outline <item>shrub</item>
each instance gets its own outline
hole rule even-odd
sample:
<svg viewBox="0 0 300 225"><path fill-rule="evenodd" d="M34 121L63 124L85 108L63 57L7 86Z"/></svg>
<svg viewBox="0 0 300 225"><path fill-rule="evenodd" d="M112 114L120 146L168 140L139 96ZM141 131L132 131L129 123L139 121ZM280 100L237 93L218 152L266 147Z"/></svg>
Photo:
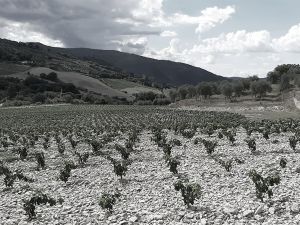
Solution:
<svg viewBox="0 0 300 225"><path fill-rule="evenodd" d="M233 168L232 167L233 160L230 160L224 161L220 159L218 161L222 167L224 167L227 172L231 172L229 171Z"/></svg>
<svg viewBox="0 0 300 225"><path fill-rule="evenodd" d="M163 146L163 151L166 157L170 157L171 153L172 147L170 144L167 143L163 144L162 148Z"/></svg>
<svg viewBox="0 0 300 225"><path fill-rule="evenodd" d="M257 198L261 200L262 202L265 200L263 200L266 194L270 199L273 195L273 192L271 188L273 186L276 184L277 186L280 182L280 178L278 174L277 175L269 176L265 178L264 178L254 170L251 170L249 174L249 176L254 183L256 188L256 194Z"/></svg>
<svg viewBox="0 0 300 225"><path fill-rule="evenodd" d="M280 164L281 168L285 168L287 163L287 162L286 158L281 158L280 160Z"/></svg>
<svg viewBox="0 0 300 225"><path fill-rule="evenodd" d="M113 164L114 170L114 172L118 177L119 175L122 181L123 177L124 176L125 176L128 169L129 168L127 168L130 162L128 160L126 161L124 160L120 162L114 159L109 156L106 158Z"/></svg>
<svg viewBox="0 0 300 225"><path fill-rule="evenodd" d="M182 146L181 142L179 142L181 141L177 139L173 139L171 142L172 145L177 146Z"/></svg>
<svg viewBox="0 0 300 225"><path fill-rule="evenodd" d="M75 164L72 162L66 162L64 166L64 169L60 170L59 180L60 178L60 180L65 182L66 183L71 175L71 170L76 168Z"/></svg>
<svg viewBox="0 0 300 225"><path fill-rule="evenodd" d="M18 150L19 155L21 160L25 160L26 159L28 154L28 150L27 147L20 147Z"/></svg>
<svg viewBox="0 0 300 225"><path fill-rule="evenodd" d="M264 130L263 132L263 136L265 140L268 140L269 138L269 130Z"/></svg>
<svg viewBox="0 0 300 225"><path fill-rule="evenodd" d="M193 145L197 145L198 143L203 141L203 139L198 137L196 138L195 138L193 143L195 144Z"/></svg>
<svg viewBox="0 0 300 225"><path fill-rule="evenodd" d="M100 198L99 204L103 210L104 209L105 209L109 211L110 212L112 212L113 207L116 202L117 199L121 196L119 192L118 192L114 194L112 194L104 193Z"/></svg>
<svg viewBox="0 0 300 225"><path fill-rule="evenodd" d="M45 194L38 192L32 198L28 200L23 200L24 204L23 203L23 207L30 221L36 217L35 208L36 210L36 205L44 205L48 204L51 206L56 205L56 200L53 198L49 197Z"/></svg>
<svg viewBox="0 0 300 225"><path fill-rule="evenodd" d="M167 160L167 165L169 166L169 170L174 174L178 174L177 166L180 165L180 162L178 158L175 158L167 157L166 162Z"/></svg>
<svg viewBox="0 0 300 225"><path fill-rule="evenodd" d="M39 103L37 102L41 103L45 103L46 99L47 99L46 95L41 93L38 93L34 95L33 100L34 103Z"/></svg>
<svg viewBox="0 0 300 225"><path fill-rule="evenodd" d="M89 153L87 152L82 153L84 154L80 154L80 153L75 151L75 156L76 154L78 158L78 162L80 166L84 166L82 165L86 164L87 161L89 157Z"/></svg>
<svg viewBox="0 0 300 225"><path fill-rule="evenodd" d="M41 168L44 169L45 167L45 157L43 152L37 152L39 153L35 153L35 157L37 161L37 170L40 170Z"/></svg>
<svg viewBox="0 0 300 225"><path fill-rule="evenodd" d="M235 144L235 140L236 140L233 134L231 133L228 134L228 139L231 143L233 146Z"/></svg>
<svg viewBox="0 0 300 225"><path fill-rule="evenodd" d="M182 136L189 139L193 138L196 132L195 130L190 129L186 129L181 131Z"/></svg>
<svg viewBox="0 0 300 225"><path fill-rule="evenodd" d="M256 150L256 144L255 139L251 138L253 139L250 138L249 139L245 139L246 144L247 142L248 147L251 151L253 154Z"/></svg>
<svg viewBox="0 0 300 225"><path fill-rule="evenodd" d="M183 182L179 180L174 185L175 190L177 191L181 191L181 194L183 198L183 200L185 204L189 209L190 205L193 205L195 201L195 200L200 198L201 196L201 188L199 184L193 183L188 183L184 184Z"/></svg>
<svg viewBox="0 0 300 225"><path fill-rule="evenodd" d="M163 129L158 128L154 128L153 131L154 138L153 136L152 140L158 144L163 143L167 142L166 141L166 134L161 130Z"/></svg>
<svg viewBox="0 0 300 225"><path fill-rule="evenodd" d="M207 153L211 155L215 150L216 145L217 147L217 142L215 141L208 141L204 139L203 138L202 142L207 152Z"/></svg>
<svg viewBox="0 0 300 225"><path fill-rule="evenodd" d="M289 138L289 143L291 148L295 151L296 150L296 146L298 141L296 137L294 136L293 136Z"/></svg>
<svg viewBox="0 0 300 225"><path fill-rule="evenodd" d="M58 151L60 154L64 154L65 150L65 146L64 143L60 142L58 144Z"/></svg>
<svg viewBox="0 0 300 225"><path fill-rule="evenodd" d="M100 150L103 146L102 143L96 140L92 140L91 139L90 144L92 147L93 152L96 154L98 154Z"/></svg>
<svg viewBox="0 0 300 225"><path fill-rule="evenodd" d="M0 176L2 175L6 176L4 178L4 182L6 187L12 187L16 179L22 180L26 182L34 182L34 180L25 176L22 172L23 171L18 170L15 172L10 171L6 166L5 167L1 161L0 163Z"/></svg>
<svg viewBox="0 0 300 225"><path fill-rule="evenodd" d="M72 136L71 134L69 137L68 135L68 139L73 149L75 149L79 142L80 141L75 141Z"/></svg>
<svg viewBox="0 0 300 225"><path fill-rule="evenodd" d="M128 159L130 155L130 151L126 148L120 145L116 144L115 147L117 151L121 154L121 157L125 160L127 160Z"/></svg>
<svg viewBox="0 0 300 225"><path fill-rule="evenodd" d="M218 138L221 139L222 139L224 135L223 136L222 132L218 132Z"/></svg>

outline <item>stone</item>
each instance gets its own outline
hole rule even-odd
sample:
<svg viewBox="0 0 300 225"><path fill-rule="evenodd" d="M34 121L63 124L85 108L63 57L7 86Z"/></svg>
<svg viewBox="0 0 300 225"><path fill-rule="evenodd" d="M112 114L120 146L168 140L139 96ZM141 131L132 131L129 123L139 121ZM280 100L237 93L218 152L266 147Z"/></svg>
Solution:
<svg viewBox="0 0 300 225"><path fill-rule="evenodd" d="M224 213L229 214L237 214L238 213L238 209L231 207L227 207L223 209Z"/></svg>
<svg viewBox="0 0 300 225"><path fill-rule="evenodd" d="M202 220L201 218L201 225L206 225L207 223L207 219L203 218Z"/></svg>
<svg viewBox="0 0 300 225"><path fill-rule="evenodd" d="M264 207L265 206L261 205L256 209L255 214L255 215L260 214L264 211Z"/></svg>
<svg viewBox="0 0 300 225"><path fill-rule="evenodd" d="M300 211L299 206L299 204L297 203L293 203L290 208L291 212L296 213L298 213Z"/></svg>
<svg viewBox="0 0 300 225"><path fill-rule="evenodd" d="M162 220L163 218L163 216L158 214L153 214L155 215L151 215L147 216L147 220L149 221L158 220Z"/></svg>
<svg viewBox="0 0 300 225"><path fill-rule="evenodd" d="M188 213L185 217L188 219L193 219L194 217L195 216L191 213Z"/></svg>
<svg viewBox="0 0 300 225"><path fill-rule="evenodd" d="M129 222L137 222L138 221L138 217L137 216L133 216L129 218Z"/></svg>
<svg viewBox="0 0 300 225"><path fill-rule="evenodd" d="M122 221L118 224L121 225L128 225L128 222L126 221Z"/></svg>
<svg viewBox="0 0 300 225"><path fill-rule="evenodd" d="M251 215L253 212L252 210L247 210L243 212L243 217L247 217Z"/></svg>
<svg viewBox="0 0 300 225"><path fill-rule="evenodd" d="M270 208L269 209L269 213L273 215L275 213L275 209L276 208L272 207Z"/></svg>

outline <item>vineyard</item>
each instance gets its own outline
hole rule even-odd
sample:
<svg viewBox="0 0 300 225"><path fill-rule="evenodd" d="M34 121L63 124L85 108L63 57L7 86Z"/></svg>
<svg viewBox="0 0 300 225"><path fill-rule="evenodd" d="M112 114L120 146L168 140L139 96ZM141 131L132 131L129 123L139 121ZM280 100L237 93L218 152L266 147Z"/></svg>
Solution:
<svg viewBox="0 0 300 225"><path fill-rule="evenodd" d="M300 139L300 120L293 119L252 121L241 115L227 112L191 111L149 106L106 106L67 105L61 106L22 108L0 108L0 224L6 225L21 224L150 224L298 224L300 220L300 160L298 143Z"/></svg>

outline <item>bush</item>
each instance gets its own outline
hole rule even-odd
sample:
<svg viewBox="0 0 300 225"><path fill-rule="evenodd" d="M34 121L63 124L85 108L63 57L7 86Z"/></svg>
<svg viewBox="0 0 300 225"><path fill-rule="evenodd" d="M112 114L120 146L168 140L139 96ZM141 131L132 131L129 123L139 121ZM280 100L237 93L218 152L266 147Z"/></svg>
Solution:
<svg viewBox="0 0 300 225"><path fill-rule="evenodd" d="M263 203L264 199L265 195L267 195L270 199L273 195L273 192L271 188L273 186L276 184L277 186L280 182L280 178L278 174L277 175L269 176L265 178L264 178L254 170L251 170L249 174L249 176L254 183L256 188L256 194L257 198L261 200Z"/></svg>
<svg viewBox="0 0 300 225"><path fill-rule="evenodd" d="M89 142L92 147L92 149L94 153L94 154L98 154L100 151L100 150L103 146L104 145L100 142L94 139L95 140L92 140Z"/></svg>
<svg viewBox="0 0 300 225"><path fill-rule="evenodd" d="M286 168L287 161L286 158L281 158L280 160L280 164L281 168Z"/></svg>
<svg viewBox="0 0 300 225"><path fill-rule="evenodd" d="M248 138L250 139L245 139L245 141L247 144L252 153L254 153L256 150L256 144L255 139L252 139Z"/></svg>
<svg viewBox="0 0 300 225"><path fill-rule="evenodd" d="M115 203L116 203L116 200L121 196L119 192L118 192L114 194L110 194L106 193L102 194L102 195L100 199L99 204L103 210L104 209L109 210L111 212Z"/></svg>
<svg viewBox="0 0 300 225"><path fill-rule="evenodd" d="M30 221L36 217L35 209L37 204L38 205L44 205L48 204L51 206L56 205L56 200L53 198L49 197L45 194L38 192L29 200L23 200L24 204L23 203L23 207Z"/></svg>
<svg viewBox="0 0 300 225"><path fill-rule="evenodd" d="M225 161L220 159L218 160L217 160L222 167L224 167L227 172L231 172L229 171L233 168L232 167L233 160L229 160Z"/></svg>
<svg viewBox="0 0 300 225"><path fill-rule="evenodd" d="M139 100L137 101L133 104L140 105L152 105L153 104L152 101L148 100L147 101L145 100Z"/></svg>
<svg viewBox="0 0 300 225"><path fill-rule="evenodd" d="M116 150L120 153L122 158L125 160L127 160L129 158L130 154L130 149L128 149L120 145L116 144L115 147Z"/></svg>
<svg viewBox="0 0 300 225"><path fill-rule="evenodd" d="M37 102L41 103L45 103L46 99L47 99L46 95L41 93L36 93L38 94L34 95L33 99L33 103L39 103Z"/></svg>
<svg viewBox="0 0 300 225"><path fill-rule="evenodd" d="M27 147L20 147L18 150L19 155L21 160L25 160L26 159L28 154L28 150Z"/></svg>
<svg viewBox="0 0 300 225"><path fill-rule="evenodd" d="M76 168L75 164L72 162L66 162L64 168L65 169L60 170L59 180L60 178L60 180L65 182L66 183L71 175L71 170Z"/></svg>
<svg viewBox="0 0 300 225"><path fill-rule="evenodd" d="M180 165L180 160L179 162L178 158L175 158L167 157L166 162L167 160L167 164L169 167L170 171L174 174L178 174L177 166Z"/></svg>
<svg viewBox="0 0 300 225"><path fill-rule="evenodd" d="M295 136L293 136L289 138L289 143L291 148L295 151L296 149L296 147L298 140Z"/></svg>
<svg viewBox="0 0 300 225"><path fill-rule="evenodd" d="M35 157L37 161L37 170L40 170L40 168L44 169L45 167L45 157L43 152L38 152L40 153L36 153L35 156Z"/></svg>
<svg viewBox="0 0 300 225"><path fill-rule="evenodd" d="M124 162L119 162L115 161L113 162L114 170L115 173L118 177L119 175L122 181L123 177L124 176L125 176L128 169L127 168L127 164L123 161Z"/></svg>
<svg viewBox="0 0 300 225"><path fill-rule="evenodd" d="M4 182L6 187L12 187L16 179L22 180L26 182L34 182L34 180L25 176L22 172L23 171L18 170L15 172L10 171L6 166L5 167L1 161L0 163L0 176L2 175L6 176L4 178Z"/></svg>
<svg viewBox="0 0 300 225"><path fill-rule="evenodd" d="M167 105L171 104L171 103L170 99L164 98L156 98L155 100L154 98L153 105Z"/></svg>
<svg viewBox="0 0 300 225"><path fill-rule="evenodd" d="M85 165L89 157L89 153L87 152L85 152L81 154L80 153L75 151L75 154L78 158L78 162L80 166L81 166Z"/></svg>
<svg viewBox="0 0 300 225"><path fill-rule="evenodd" d="M189 183L185 184L181 181L179 179L174 185L175 190L177 191L181 191L181 194L183 198L183 200L185 204L189 209L190 205L193 205L195 201L195 200L200 198L201 196L201 188L199 184L193 183Z"/></svg>
<svg viewBox="0 0 300 225"><path fill-rule="evenodd" d="M204 139L202 139L202 142L207 152L207 153L211 155L214 151L216 146L217 146L217 142L215 141L208 141Z"/></svg>

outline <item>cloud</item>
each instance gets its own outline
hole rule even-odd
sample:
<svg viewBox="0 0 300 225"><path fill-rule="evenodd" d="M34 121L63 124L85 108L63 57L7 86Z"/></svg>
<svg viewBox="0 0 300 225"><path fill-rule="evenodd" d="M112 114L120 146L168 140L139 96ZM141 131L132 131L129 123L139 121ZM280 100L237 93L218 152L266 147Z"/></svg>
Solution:
<svg viewBox="0 0 300 225"><path fill-rule="evenodd" d="M252 32L248 32L244 30L233 32L225 34L221 34L220 36L213 38L209 38L201 40L200 44L194 46L191 51L195 52L208 53L222 53L235 54L245 52L265 52L272 51L271 41L271 37L269 32L265 30Z"/></svg>
<svg viewBox="0 0 300 225"><path fill-rule="evenodd" d="M177 35L177 33L173 31L166 30L166 31L161 32L160 36L163 37L176 37Z"/></svg>
<svg viewBox="0 0 300 225"><path fill-rule="evenodd" d="M163 8L164 4L164 0L128 0L124 1L116 0L88 0L84 1L78 0L14 0L0 0L0 19L10 21L6 26L6 30L11 30L15 35L1 35L5 37L20 41L39 41L50 45L59 46L63 45L67 47L84 47L108 49L120 49L119 42L124 44L128 39L148 38L149 36L176 37L175 31L170 31L165 27L173 27L187 23L191 23L198 26L197 30L202 31L209 29L227 20L234 12L234 7L230 6L223 8L213 7L204 9L199 17L192 17L182 14L166 15ZM18 24L23 30L21 35L16 31L12 31L16 28L14 24ZM117 40L117 42L111 40Z"/></svg>
<svg viewBox="0 0 300 225"><path fill-rule="evenodd" d="M45 44L46 45L48 45L56 47L64 47L64 45L60 40L56 40L44 35L45 34L37 32L27 23L20 23L6 20L0 19L0 37L12 40L16 40L24 42L41 42Z"/></svg>
<svg viewBox="0 0 300 225"><path fill-rule="evenodd" d="M300 52L300 24L294 26L292 26L286 34L281 37L277 39L273 39L272 43L274 47L275 50L281 52L279 51L290 52Z"/></svg>
<svg viewBox="0 0 300 225"><path fill-rule="evenodd" d="M142 38L136 38L126 39L122 41L117 40L113 41L112 42L116 44L118 46L117 50L125 52L127 52L141 55L142 54L145 52L146 47L148 43L148 39L144 37L140 37Z"/></svg>
<svg viewBox="0 0 300 225"><path fill-rule="evenodd" d="M179 13L175 13L170 19L175 24L195 24L199 26L195 29L196 33L202 33L209 30L213 28L218 24L222 24L223 23L227 20L231 18L232 14L236 13L235 12L235 7L233 6L228 6L224 8L220 8L215 6L216 7L210 7L205 9L201 11L201 15L196 17L191 16L184 14Z"/></svg>
<svg viewBox="0 0 300 225"><path fill-rule="evenodd" d="M269 31L265 30L255 31L249 32L245 30L239 30L234 32L224 33L212 38L200 39L195 43L189 46L184 45L184 41L177 38L171 40L169 46L159 50L151 49L145 52L145 56L161 59L167 59L179 62L183 62L206 69L215 73L227 76L247 76L257 74L262 77L266 75L267 72L272 70L276 65L284 63L299 63L300 41L300 24L290 27L287 33L278 38L274 38Z"/></svg>
<svg viewBox="0 0 300 225"><path fill-rule="evenodd" d="M39 33L54 40L57 40L68 47L85 47L111 49L118 47L112 40L123 40L124 36L141 37L145 37L151 35L160 35L161 31L153 26L160 23L160 17L164 17L161 8L162 0L157 0L153 1L147 0L128 0L124 1L114 0L89 0L85 1L77 0L42 0L38 1L34 0L0 0L0 18L10 21L10 23L17 23L24 27L29 29L26 24L30 24L30 32ZM24 40L15 35L14 40ZM133 20L133 24L124 22ZM8 25L9 29L13 29L13 25ZM28 34L27 41L32 38ZM40 39L41 42L45 39Z"/></svg>

